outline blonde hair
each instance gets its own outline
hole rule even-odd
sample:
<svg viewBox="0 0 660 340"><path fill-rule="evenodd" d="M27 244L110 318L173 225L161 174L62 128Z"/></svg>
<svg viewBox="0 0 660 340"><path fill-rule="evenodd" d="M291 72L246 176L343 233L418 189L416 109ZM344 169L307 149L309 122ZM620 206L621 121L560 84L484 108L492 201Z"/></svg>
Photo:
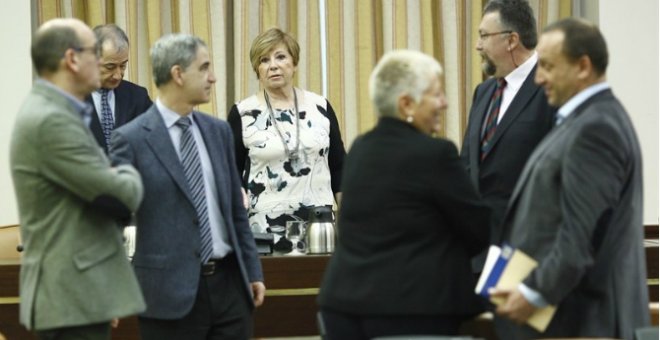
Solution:
<svg viewBox="0 0 660 340"><path fill-rule="evenodd" d="M290 35L277 28L271 28L257 36L253 41L250 50L250 59L253 69L259 79L259 72L258 70L261 58L269 53L279 44L284 44L293 60L294 66L298 65L300 53L300 47L296 40Z"/></svg>

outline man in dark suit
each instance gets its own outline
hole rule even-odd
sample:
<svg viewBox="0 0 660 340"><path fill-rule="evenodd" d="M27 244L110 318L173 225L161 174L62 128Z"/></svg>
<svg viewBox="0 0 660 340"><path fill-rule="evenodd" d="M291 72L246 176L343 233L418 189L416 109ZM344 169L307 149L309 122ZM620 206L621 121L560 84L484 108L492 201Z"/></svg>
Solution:
<svg viewBox="0 0 660 340"><path fill-rule="evenodd" d="M251 337L252 327L251 310L262 303L265 291L261 266L243 202L239 175L235 166L233 139L229 125L225 122L193 110L194 106L208 102L215 77L211 68L208 50L203 41L190 35L179 34L165 36L157 41L151 51L154 78L160 94L155 104L144 114L114 132L109 153L115 163L135 165L144 180L145 198L137 213L137 241L133 264L147 303L147 310L139 318L142 339L246 339Z"/></svg>
<svg viewBox="0 0 660 340"><path fill-rule="evenodd" d="M537 308L551 304L557 306L557 311L546 331L541 334L526 326L517 325L510 321L502 322L509 328L499 334L502 339L521 339L567 337L597 337L633 339L635 329L649 324L648 299L643 242L642 207L642 165L639 145L632 123L620 102L615 98L606 81L608 54L605 40L596 26L578 19L565 19L547 27L541 37L538 49L539 63L535 81L545 89L550 104L559 107L556 126L539 145L528 161L515 188L504 221L504 241L532 256L539 264L516 289L493 293L507 300L497 310L498 316L523 324Z"/></svg>
<svg viewBox="0 0 660 340"><path fill-rule="evenodd" d="M476 185L484 200L492 209L491 222L491 240L496 240L500 233L500 224L513 188L528 157L538 143L551 129L554 110L548 106L544 93L534 82L533 78L538 56L534 50L537 42L536 24L532 10L527 2L522 0L492 0L485 6L483 18L479 26L479 37L476 48L483 59L483 69L486 74L493 77L478 85L475 91L461 151L461 157L467 167L472 181ZM473 268L476 273L481 271L485 258L485 251L473 260ZM497 84L505 84L502 89Z"/></svg>
<svg viewBox="0 0 660 340"><path fill-rule="evenodd" d="M100 66L101 76L101 88L87 96L86 101L93 105L94 110L91 117L90 128L99 145L107 152L108 144L112 130L130 121L148 109L152 104L146 89L123 79L128 62L129 54L129 44L127 36L122 29L113 24L95 26L94 31L101 50Z"/></svg>
<svg viewBox="0 0 660 340"><path fill-rule="evenodd" d="M84 97L99 86L98 49L93 31L78 19L53 19L43 24L32 38L32 60L39 77L17 116L11 139L10 152L10 165L18 206L23 246L20 279L20 321L27 329L36 331L40 339L110 339L111 320L145 311L145 304L135 275L126 257L116 219L128 217L140 205L143 189L138 172L130 165L111 166L107 157L99 148L84 122L90 109L84 101Z"/></svg>

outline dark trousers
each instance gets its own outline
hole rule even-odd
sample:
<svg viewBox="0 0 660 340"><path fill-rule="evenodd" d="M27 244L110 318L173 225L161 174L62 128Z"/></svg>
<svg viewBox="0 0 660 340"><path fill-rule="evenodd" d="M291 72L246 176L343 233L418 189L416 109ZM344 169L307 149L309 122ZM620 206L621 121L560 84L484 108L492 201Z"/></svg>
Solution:
<svg viewBox="0 0 660 340"><path fill-rule="evenodd" d="M111 336L110 327L110 323L108 322L96 324L72 327L60 328L36 332L40 340L109 340Z"/></svg>
<svg viewBox="0 0 660 340"><path fill-rule="evenodd" d="M370 339L377 337L405 335L457 335L459 327L463 319L458 317L434 315L407 315L385 316L367 316L351 314L322 309L320 322L322 323L326 333L324 339L329 340L350 340Z"/></svg>
<svg viewBox="0 0 660 340"><path fill-rule="evenodd" d="M139 327L142 340L176 340L249 339L252 335L252 308L246 297L237 261L234 255L230 255L219 263L214 274L207 276L201 276L196 299L191 311L181 319L169 320L139 317Z"/></svg>

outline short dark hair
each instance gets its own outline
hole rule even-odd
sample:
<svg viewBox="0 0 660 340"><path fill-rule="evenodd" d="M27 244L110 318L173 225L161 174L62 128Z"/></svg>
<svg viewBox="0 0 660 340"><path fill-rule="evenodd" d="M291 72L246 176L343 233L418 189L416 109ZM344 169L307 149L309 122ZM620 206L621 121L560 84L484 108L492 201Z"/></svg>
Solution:
<svg viewBox="0 0 660 340"><path fill-rule="evenodd" d="M547 26L543 31L543 33L558 30L564 33L564 40L562 48L562 52L569 60L574 61L585 55L588 56L596 72L599 76L605 73L607 68L609 59L607 45L603 36L597 26L583 19L567 18L553 23Z"/></svg>
<svg viewBox="0 0 660 340"><path fill-rule="evenodd" d="M530 50L536 47L538 40L536 22L533 11L528 2L524 0L491 0L485 5L483 15L493 12L499 12L501 21L505 28L517 32L524 47Z"/></svg>
<svg viewBox="0 0 660 340"><path fill-rule="evenodd" d="M96 37L98 46L102 46L107 41L112 41L117 51L117 52L122 51L128 49L129 45L128 37L124 31L118 26L114 24L108 24L104 25L99 25L94 27L93 31Z"/></svg>
<svg viewBox="0 0 660 340"><path fill-rule="evenodd" d="M33 65L37 73L41 76L44 71L54 72L58 69L60 60L63 58L66 51L71 48L78 49L82 44L76 32L72 28L65 26L55 26L39 31L33 36L31 48L31 54Z"/></svg>

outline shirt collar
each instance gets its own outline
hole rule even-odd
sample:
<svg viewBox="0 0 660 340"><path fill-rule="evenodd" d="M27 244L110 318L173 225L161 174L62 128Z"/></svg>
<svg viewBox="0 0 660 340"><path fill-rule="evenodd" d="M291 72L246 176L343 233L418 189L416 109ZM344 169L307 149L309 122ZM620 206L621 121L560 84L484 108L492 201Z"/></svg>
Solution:
<svg viewBox="0 0 660 340"><path fill-rule="evenodd" d="M48 87L60 94L63 95L79 114L84 118L91 115L93 108L89 103L82 101L62 89L51 82L43 78L37 78L36 82Z"/></svg>
<svg viewBox="0 0 660 340"><path fill-rule="evenodd" d="M522 85L532 71L537 62L538 58L537 52L535 50L532 55L524 62L506 76L504 78L507 83L506 90L513 90L515 94L522 86Z"/></svg>
<svg viewBox="0 0 660 340"><path fill-rule="evenodd" d="M565 120L574 110L588 99L594 95L600 92L610 88L609 84L605 82L601 82L590 86L579 92L570 99L563 105L559 108L557 114L561 121Z"/></svg>
<svg viewBox="0 0 660 340"><path fill-rule="evenodd" d="M160 98L157 98L156 103L157 108L163 119L167 128L170 129L182 116L166 107L160 100ZM193 118L192 112L187 116L191 118L192 125L196 125Z"/></svg>

